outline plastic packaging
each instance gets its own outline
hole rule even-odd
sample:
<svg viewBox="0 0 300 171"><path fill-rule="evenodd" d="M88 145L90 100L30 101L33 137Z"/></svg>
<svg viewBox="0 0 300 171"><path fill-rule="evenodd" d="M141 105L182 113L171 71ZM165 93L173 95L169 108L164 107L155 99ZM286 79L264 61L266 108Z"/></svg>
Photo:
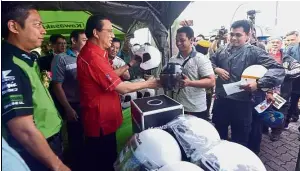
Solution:
<svg viewBox="0 0 300 171"><path fill-rule="evenodd" d="M223 140L218 144L204 154L200 162L196 164L206 171L266 171L266 169L264 165L258 157L251 151L247 148L239 144Z"/></svg>
<svg viewBox="0 0 300 171"><path fill-rule="evenodd" d="M220 137L217 131L212 124L202 119L189 115L185 115L179 117L172 121L167 124L168 130L176 139L180 145L182 152L183 156L183 160L192 162L193 163L197 163L201 158L204 153L209 150L220 141Z"/></svg>
<svg viewBox="0 0 300 171"><path fill-rule="evenodd" d="M156 170L164 166L169 164L174 163L181 161L181 154L179 146L174 138L170 134L165 131L158 129L149 129L134 135L120 153L118 158L114 165L115 171L149 171Z"/></svg>

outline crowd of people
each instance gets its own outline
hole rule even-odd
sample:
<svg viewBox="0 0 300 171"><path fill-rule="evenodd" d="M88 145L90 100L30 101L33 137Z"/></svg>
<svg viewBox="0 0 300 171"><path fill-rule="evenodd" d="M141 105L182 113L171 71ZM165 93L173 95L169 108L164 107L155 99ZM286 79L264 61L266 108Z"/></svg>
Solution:
<svg viewBox="0 0 300 171"><path fill-rule="evenodd" d="M43 27L41 18L37 10L32 5L17 5L7 8L2 19L2 64L1 68L2 76L2 121L5 134L3 140L8 143L2 145L2 150L7 158L2 164L7 169L40 171L49 170L57 171L80 170L97 170L114 171L113 164L117 157L117 147L116 132L122 123L122 111L119 94L124 94L147 88L156 89L161 87L159 79L152 77L147 78L145 82L125 82L145 73L138 68L142 58L131 55L128 39L121 49L121 41L115 38L113 31L112 22L107 17L99 15L91 15L87 21L85 30L74 30L70 35L70 47L67 49L67 39L61 35L52 35L43 57L38 57L32 50L42 46L43 41L46 31ZM223 140L229 139L248 148L258 155L260 151L260 144L263 132L268 132L269 128L265 126L254 107L265 99L274 103L273 93L280 94L287 102L279 111L284 114L284 122L277 127L271 127L270 140L278 141L283 130L289 128L290 121L295 122L299 119L298 103L300 95L300 40L299 33L295 31L288 33L284 38L273 36L268 39L268 44L259 43L255 35L255 28L249 20L239 20L232 24L228 35L217 36L213 42L207 41L204 36L195 37L193 29L185 26L178 29L176 36L176 43L179 53L169 59L169 63L177 63L182 66L184 74L178 90L170 92L172 97L184 106L185 114L192 115L212 122ZM254 82L241 86L242 92L230 95L226 94L222 85L240 81L243 70L252 65L262 65L267 69L267 73L261 78ZM66 130L68 137L68 149L63 149L62 131L63 123L66 123ZM210 113L210 107L214 91L215 99ZM48 78L49 86L45 86L43 77ZM227 39L223 45L218 42L223 38ZM227 135L229 125L231 129L231 136ZM9 156L13 156L14 160L8 160ZM269 110L278 110L274 108Z"/></svg>

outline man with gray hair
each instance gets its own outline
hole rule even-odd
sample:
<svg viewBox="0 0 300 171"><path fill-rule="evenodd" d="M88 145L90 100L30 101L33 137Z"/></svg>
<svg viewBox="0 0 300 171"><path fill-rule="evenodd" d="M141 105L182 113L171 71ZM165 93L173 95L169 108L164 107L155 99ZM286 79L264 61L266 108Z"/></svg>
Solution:
<svg viewBox="0 0 300 171"><path fill-rule="evenodd" d="M288 112L288 116L292 118L292 121L296 122L299 118L299 114L298 103L300 96L300 78L298 78L293 81L293 82L291 98L291 104ZM289 55L295 59L299 62L300 62L300 43L299 32L295 31L291 31L293 32L289 32L286 36L286 40L289 46L288 47L285 52Z"/></svg>
<svg viewBox="0 0 300 171"><path fill-rule="evenodd" d="M269 55L273 57L278 63L282 65L285 70L286 75L284 81L275 91L279 94L287 101L279 111L283 113L286 119L284 124L277 128L272 128L271 138L272 142L278 140L282 131L283 126L286 128L288 128L289 121L291 117L291 116L286 113L288 113L288 109L290 104L289 101L291 94L292 86L292 82L300 76L300 63L296 60L287 54L284 54L282 50L281 51L282 41L281 37L277 37L275 36L270 38L269 37L268 42L270 45Z"/></svg>
<svg viewBox="0 0 300 171"><path fill-rule="evenodd" d="M295 45L299 44L299 32L297 31L290 31L292 32L288 32L286 35L286 38L285 39L286 43L288 46Z"/></svg>

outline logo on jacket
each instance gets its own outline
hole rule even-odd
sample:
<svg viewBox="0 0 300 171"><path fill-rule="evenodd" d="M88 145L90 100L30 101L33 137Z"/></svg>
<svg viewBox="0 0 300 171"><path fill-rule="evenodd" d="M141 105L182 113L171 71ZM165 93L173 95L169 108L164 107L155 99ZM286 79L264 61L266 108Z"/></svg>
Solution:
<svg viewBox="0 0 300 171"><path fill-rule="evenodd" d="M9 81L11 81L15 80L15 76L8 76L11 72L13 70L4 70L6 71L2 71L2 83Z"/></svg>
<svg viewBox="0 0 300 171"><path fill-rule="evenodd" d="M109 74L106 74L107 79L110 81L112 81L112 79Z"/></svg>

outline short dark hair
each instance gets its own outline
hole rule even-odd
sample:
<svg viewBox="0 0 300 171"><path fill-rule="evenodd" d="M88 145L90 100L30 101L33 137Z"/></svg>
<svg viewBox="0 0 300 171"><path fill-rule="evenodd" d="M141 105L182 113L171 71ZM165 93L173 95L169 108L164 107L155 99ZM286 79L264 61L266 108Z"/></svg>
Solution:
<svg viewBox="0 0 300 171"><path fill-rule="evenodd" d="M120 39L116 38L113 38L112 42L119 42L121 45L121 43Z"/></svg>
<svg viewBox="0 0 300 171"><path fill-rule="evenodd" d="M109 20L109 18L105 16L101 15L93 15L89 17L86 24L85 35L86 33L87 38L89 38L93 37L93 30L95 29L99 31L101 31L103 27L103 22L101 21L105 20Z"/></svg>
<svg viewBox="0 0 300 171"><path fill-rule="evenodd" d="M177 30L177 34L182 33L186 33L186 36L190 39L194 37L194 32L192 28L187 26L183 26L185 27L182 27Z"/></svg>
<svg viewBox="0 0 300 171"><path fill-rule="evenodd" d="M289 36L294 35L299 36L299 32L297 31L291 31L287 33L286 36L286 37Z"/></svg>
<svg viewBox="0 0 300 171"><path fill-rule="evenodd" d="M196 37L202 37L200 38L205 39L205 36L201 34L200 34Z"/></svg>
<svg viewBox="0 0 300 171"><path fill-rule="evenodd" d="M31 10L36 10L35 6L32 5L28 3L20 2L7 2L3 1L2 3L1 1L1 14L2 12L1 21L1 25L2 23L1 29L2 29L1 33L3 38L6 39L7 39L9 34L9 30L7 24L9 20L13 20L16 21L23 29L25 26L25 20L28 18L30 9Z"/></svg>
<svg viewBox="0 0 300 171"><path fill-rule="evenodd" d="M49 39L49 40L51 44L55 44L59 38L66 40L66 39L63 35L59 34L53 34L55 35L51 35Z"/></svg>
<svg viewBox="0 0 300 171"><path fill-rule="evenodd" d="M232 29L236 29L237 28L242 27L245 33L249 34L251 26L250 22L247 20L237 20L239 21L235 21L231 26Z"/></svg>
<svg viewBox="0 0 300 171"><path fill-rule="evenodd" d="M80 34L85 34L85 30L73 30L70 35L70 42L72 42L72 38L76 39L75 40L75 41L79 41L78 40Z"/></svg>

